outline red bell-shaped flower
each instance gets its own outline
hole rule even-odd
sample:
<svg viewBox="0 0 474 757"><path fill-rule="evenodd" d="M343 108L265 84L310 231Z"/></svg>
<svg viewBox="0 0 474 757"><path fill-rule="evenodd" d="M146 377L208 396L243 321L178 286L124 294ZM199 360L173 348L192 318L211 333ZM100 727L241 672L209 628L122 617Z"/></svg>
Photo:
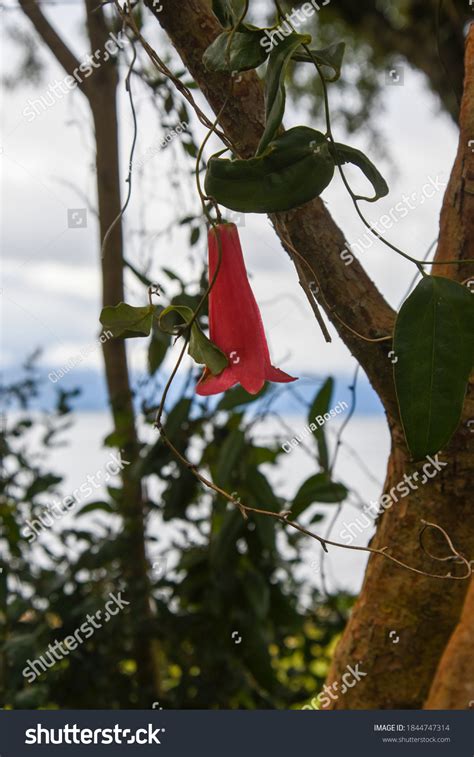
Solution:
<svg viewBox="0 0 474 757"><path fill-rule="evenodd" d="M221 241L222 253L221 262L216 279L209 295L209 337L227 356L229 363L221 373L215 376L206 368L196 387L197 394L205 396L215 394L225 391L239 382L248 393L255 394L263 387L265 381L282 382L289 382L297 380L284 372L272 366L260 312L249 282L243 258L237 227L229 222L210 229L208 234L209 252L209 281L212 281L217 268L219 259L218 233Z"/></svg>

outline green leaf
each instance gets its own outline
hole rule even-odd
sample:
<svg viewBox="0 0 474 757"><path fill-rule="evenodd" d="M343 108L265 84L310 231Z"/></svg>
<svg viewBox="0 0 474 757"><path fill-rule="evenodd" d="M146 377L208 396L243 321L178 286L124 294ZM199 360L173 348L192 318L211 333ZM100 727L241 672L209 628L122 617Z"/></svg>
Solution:
<svg viewBox="0 0 474 757"><path fill-rule="evenodd" d="M284 113L286 97L285 86L285 76L287 68L292 56L301 44L307 44L311 42L311 36L292 33L271 50L265 78L265 99L266 121L265 129L257 149L256 156L261 155L275 136L281 125Z"/></svg>
<svg viewBox="0 0 474 757"><path fill-rule="evenodd" d="M345 51L345 42L338 42L319 50L311 50L311 56L305 50L296 52L292 56L293 61L304 62L308 62L312 63L314 58L321 67L321 72L326 82L333 82L340 78L342 63Z"/></svg>
<svg viewBox="0 0 474 757"><path fill-rule="evenodd" d="M261 157L244 160L230 160L216 157L209 160L205 182L206 193L227 208L242 212L268 213L292 209L320 195L330 182L334 173L334 161L330 154L328 144L323 134L307 127L299 126L291 129L271 143Z"/></svg>
<svg viewBox="0 0 474 757"><path fill-rule="evenodd" d="M402 306L395 325L394 344L395 357L394 374L400 414L408 447L415 461L428 455L436 453L448 443L460 420L467 384L473 361L474 351L474 298L467 288L456 282L442 277L428 276L423 278Z"/></svg>
<svg viewBox="0 0 474 757"><path fill-rule="evenodd" d="M200 235L200 228L201 227L197 226L193 228L192 227L190 234L190 246L194 246L199 241Z"/></svg>
<svg viewBox="0 0 474 757"><path fill-rule="evenodd" d="M320 415L322 416L329 410L333 393L334 385L333 377L329 377L324 383L317 393L309 412L308 417L308 424L315 423L315 418ZM322 468L327 471L329 468L329 463L327 446L325 436L324 426L320 426L316 424L316 428L313 432L318 448L318 454L319 462Z"/></svg>
<svg viewBox="0 0 474 757"><path fill-rule="evenodd" d="M374 202L388 194L389 190L387 183L375 166L363 152L349 146L338 143L335 143L336 150L334 154L336 165L342 165L346 163L350 163L359 167L373 186L375 193L373 197L358 196L357 199Z"/></svg>
<svg viewBox="0 0 474 757"><path fill-rule="evenodd" d="M234 33L229 49L228 47L231 31L227 31L218 36L214 42L208 47L203 56L203 63L208 70L228 73L244 71L256 68L266 61L267 54L260 43L263 33L259 30L250 28L241 24L238 31Z"/></svg>
<svg viewBox="0 0 474 757"><path fill-rule="evenodd" d="M153 282L143 273L136 268L129 261L124 259L124 267L129 269L137 278L141 283L148 287L153 286Z"/></svg>
<svg viewBox="0 0 474 757"><path fill-rule="evenodd" d="M198 481L192 472L185 468L182 468L177 479L171 479L161 497L163 505L162 515L165 522L176 518L186 518L186 512L187 508L195 499L198 486Z"/></svg>
<svg viewBox="0 0 474 757"><path fill-rule="evenodd" d="M206 366L213 375L217 375L222 372L228 364L228 360L224 353L203 333L196 321L192 323L189 342L188 353L198 364ZM187 306L179 305L170 305L161 312L158 319L159 327L168 334L175 334L182 335L183 331L192 320L194 313L192 309ZM169 316L177 314L182 320L181 324L173 323L169 323Z"/></svg>
<svg viewBox="0 0 474 757"><path fill-rule="evenodd" d="M334 482L329 479L326 473L318 473L306 480L300 488L296 495L291 508L291 518L295 519L308 507L314 503L318 502L325 503L338 503L342 501L347 497L348 493L346 488L343 484Z"/></svg>
<svg viewBox="0 0 474 757"><path fill-rule="evenodd" d="M180 335L192 319L194 314L192 308L182 305L173 304L163 309L158 317L158 325L161 330L168 334L175 335ZM174 317L178 315L181 320L176 321Z"/></svg>
<svg viewBox="0 0 474 757"><path fill-rule="evenodd" d="M245 3L245 0L212 0L212 8L213 12L224 27L233 26L237 20L238 21L242 14Z"/></svg>
<svg viewBox="0 0 474 757"><path fill-rule="evenodd" d="M76 516L81 516L88 513L99 510L109 513L114 513L115 511L110 502L104 501L95 501L97 502L92 502L85 505L79 510L77 511Z"/></svg>
<svg viewBox="0 0 474 757"><path fill-rule="evenodd" d="M163 331L159 326L159 316L164 308L161 306L157 306L155 312L152 329L152 338L149 344L148 351L148 368L150 376L154 374L162 363L165 357L171 341L170 336Z"/></svg>
<svg viewBox="0 0 474 757"><path fill-rule="evenodd" d="M114 337L130 338L148 336L151 330L155 306L151 305L144 307L134 307L122 302L115 306L108 306L103 309L100 316L100 321L105 330L111 331Z"/></svg>
<svg viewBox="0 0 474 757"><path fill-rule="evenodd" d="M224 487L228 485L231 480L242 454L246 442L244 433L239 429L234 429L226 438L220 449L216 471L214 477L214 482L219 486Z"/></svg>
<svg viewBox="0 0 474 757"><path fill-rule="evenodd" d="M188 351L189 355L199 364L205 365L213 375L218 375L225 369L228 364L228 360L226 356L202 331L196 322L191 326L191 333Z"/></svg>
<svg viewBox="0 0 474 757"><path fill-rule="evenodd" d="M31 485L26 490L24 495L25 501L29 501L36 497L37 495L55 488L59 484L62 482L62 478L50 473L43 475L36 475Z"/></svg>
<svg viewBox="0 0 474 757"><path fill-rule="evenodd" d="M249 446L247 451L246 462L250 467L257 467L265 463L275 464L276 460L282 453L281 447L276 448L252 446Z"/></svg>
<svg viewBox="0 0 474 757"><path fill-rule="evenodd" d="M270 605L270 591L268 583L260 571L256 570L249 570L244 574L243 581L243 590L250 605L252 613L259 621L263 621L268 614Z"/></svg>
<svg viewBox="0 0 474 757"><path fill-rule="evenodd" d="M265 475L257 469L253 468L246 471L245 483L254 498L255 506L268 510L279 512L283 507L283 502L277 496ZM245 461L248 465L248 460Z"/></svg>
<svg viewBox="0 0 474 757"><path fill-rule="evenodd" d="M211 566L215 569L223 569L228 564L230 555L235 553L237 540L241 535L244 529L244 520L239 510L236 508L231 511L226 511L222 519L222 525L212 536L210 546L209 555Z"/></svg>
<svg viewBox="0 0 474 757"><path fill-rule="evenodd" d="M166 419L166 431L168 439L174 444L177 444L179 439L183 434L184 427L189 421L189 416L192 406L192 399L188 398L181 398L173 407ZM188 436L186 432L183 436Z"/></svg>

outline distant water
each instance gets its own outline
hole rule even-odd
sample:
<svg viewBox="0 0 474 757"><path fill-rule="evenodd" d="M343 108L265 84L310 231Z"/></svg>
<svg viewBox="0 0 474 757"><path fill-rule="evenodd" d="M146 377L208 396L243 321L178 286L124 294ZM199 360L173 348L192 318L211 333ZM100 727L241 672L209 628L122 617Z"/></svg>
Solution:
<svg viewBox="0 0 474 757"><path fill-rule="evenodd" d="M43 381L41 395L32 406L38 408L53 407L58 389L70 391L79 388L81 393L72 399L72 407L79 412L94 412L105 411L108 406L104 375L101 371L76 367L68 371L64 366L61 368L57 366L41 367L38 372ZM298 381L293 384L283 385L274 385L278 392L276 400L272 406L276 411L291 415L301 412L302 402L310 403L328 374L320 375L308 375L301 375ZM383 407L364 374L360 371L357 386L357 412L364 415L383 415ZM350 404L352 396L349 387L352 382L352 375L335 375L334 405L341 400ZM9 383L19 379L23 374L17 367L7 365L2 371L3 382ZM183 385L183 378L178 374L169 393L169 400L171 404L180 393ZM157 375L159 385L163 386L168 377L168 370ZM144 376L134 373L134 385L138 386ZM251 408L258 408L258 401ZM200 374L196 370L196 380Z"/></svg>

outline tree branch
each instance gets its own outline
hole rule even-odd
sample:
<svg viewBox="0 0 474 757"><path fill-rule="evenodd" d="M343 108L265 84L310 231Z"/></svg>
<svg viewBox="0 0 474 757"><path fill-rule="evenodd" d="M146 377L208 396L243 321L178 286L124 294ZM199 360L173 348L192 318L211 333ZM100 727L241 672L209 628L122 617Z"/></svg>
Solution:
<svg viewBox="0 0 474 757"><path fill-rule="evenodd" d="M19 0L19 4L23 12L28 18L43 41L55 58L68 74L72 76L74 72L79 69L80 62L75 56L55 30L43 13L37 3L32 3L31 0ZM78 86L87 96L87 81L86 79L81 82L78 81Z"/></svg>
<svg viewBox="0 0 474 757"><path fill-rule="evenodd" d="M369 676L331 705L332 709L419 709L427 699L437 668L438 673L426 706L454 706L453 686L460 687L451 680L444 692L439 689L440 678L452 656L452 648L445 649L451 637L450 646L464 640L451 636L458 623L469 583L459 583L448 592L440 591L433 581L421 576L413 577L409 586L391 566L370 558L362 589L332 661L327 683L339 681L347 664L354 660L365 660ZM417 552L416 524L420 518L429 519L443 526L469 561L474 553L474 534L472 528L472 490L473 444L467 419L474 417L472 383L459 429L441 456L448 465L436 478L389 507L378 520L376 533L371 543L374 548L388 543L411 561ZM465 140L471 129L474 97L473 55L474 51L474 26L472 24L466 48L466 74L461 116L459 148L443 207L438 258L444 260L473 255L474 235L472 196L465 190L472 164ZM385 491L391 498L409 467L402 451L394 444L389 462ZM457 266L436 266L435 275L465 276L467 265ZM400 640L394 648L389 636L391 629L399 635ZM429 550L434 554L440 554L436 544Z"/></svg>
<svg viewBox="0 0 474 757"><path fill-rule="evenodd" d="M427 700L423 708L433 710L474 708L474 657L473 653L474 643L474 582L472 582L465 603L460 621L453 633L442 657Z"/></svg>
<svg viewBox="0 0 474 757"><path fill-rule="evenodd" d="M344 236L329 214L322 200L318 199L289 212L275 214L272 220L284 246L306 283L305 291L308 297L312 297L310 283L316 279L319 290L316 298L333 323L345 343L364 369L387 410L392 423L398 424L398 413L393 385L392 366L387 356L390 348L386 342L376 343L368 342L354 335L354 331L368 338L375 339L389 335L393 330L394 314L356 258L347 266L340 257L346 245ZM162 10L153 9L153 0L144 1L169 36L185 65L193 77L215 113L219 112L229 92L230 81L228 76L208 72L203 66L202 57L205 50L222 30L217 20L202 0L182 0L178 8L170 2L161 2ZM220 121L220 125L240 156L248 157L253 154L262 134L264 121L264 105L262 84L254 72L248 72L239 76Z"/></svg>

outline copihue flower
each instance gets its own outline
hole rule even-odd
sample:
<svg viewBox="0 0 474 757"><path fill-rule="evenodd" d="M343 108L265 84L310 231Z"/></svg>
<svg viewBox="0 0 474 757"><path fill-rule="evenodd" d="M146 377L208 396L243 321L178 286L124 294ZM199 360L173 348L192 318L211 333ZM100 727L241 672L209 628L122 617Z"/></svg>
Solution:
<svg viewBox="0 0 474 757"><path fill-rule="evenodd" d="M218 234L220 239L222 252L221 262L216 279L209 295L209 337L225 354L228 359L228 365L221 373L215 376L206 368L196 387L197 394L205 396L220 393L239 383L249 393L256 394L263 386L266 381L287 383L296 379L272 365L260 312L249 282L241 247L237 227L231 223L223 223L209 230L208 238L209 252L209 281L212 281L218 266L219 256Z"/></svg>

